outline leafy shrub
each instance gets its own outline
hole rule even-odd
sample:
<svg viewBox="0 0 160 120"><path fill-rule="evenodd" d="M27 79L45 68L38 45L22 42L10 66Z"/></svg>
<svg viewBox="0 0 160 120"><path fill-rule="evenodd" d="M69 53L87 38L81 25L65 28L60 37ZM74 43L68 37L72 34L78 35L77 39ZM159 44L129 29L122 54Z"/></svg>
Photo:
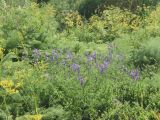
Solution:
<svg viewBox="0 0 160 120"><path fill-rule="evenodd" d="M1 24L1 39L0 41L4 43L4 46L5 50L14 49L14 48L25 49L23 50L30 48L42 48L47 44L46 41L47 37L49 37L49 33L48 35L49 30L55 30L56 28L55 26L55 29L51 29L51 25L53 25L54 21L54 11L52 7L53 6L48 5L40 9L39 8L36 4L32 4L32 5L22 7L16 8L18 7L13 7L9 8L8 6L5 7L7 8L0 11L1 15L0 21L2 21ZM43 47L42 45L43 43Z"/></svg>
<svg viewBox="0 0 160 120"><path fill-rule="evenodd" d="M79 12L70 12L64 15L66 16L61 18L64 18L60 20L62 21L61 23L63 27L68 33L67 37L74 36L76 40L80 41L81 42L85 42L90 43L88 42L103 43L111 42L115 39L125 33L128 33L132 31L136 31L140 26L141 22L140 17L125 10L124 11L119 9L120 8L114 7L112 6L103 11L103 12L100 16L96 15L91 16L91 17L87 23L83 20L83 18L77 13Z"/></svg>
<svg viewBox="0 0 160 120"><path fill-rule="evenodd" d="M121 36L121 34L131 32L129 31L137 30L139 27L140 22L141 24L140 18L136 15L129 12L125 10L124 11L116 7L111 6L113 7L108 7L107 9L103 11L100 17L95 15L92 16L89 20L89 26L88 26L90 31L94 33L95 33L96 36L99 36L99 39L103 41L103 42L112 41L116 38Z"/></svg>
<svg viewBox="0 0 160 120"><path fill-rule="evenodd" d="M83 19L81 15L79 15L78 11L74 12L76 11L70 11L66 12L63 12L61 17L60 20L62 25L66 25L62 27L65 27L66 29L76 27L77 28L82 26L83 24Z"/></svg>
<svg viewBox="0 0 160 120"><path fill-rule="evenodd" d="M79 3L80 5L82 0L61 0L61 2L58 1L60 0L49 0L49 3L53 4L56 8L58 11L63 12L61 11L72 10L78 10Z"/></svg>
<svg viewBox="0 0 160 120"><path fill-rule="evenodd" d="M86 17L87 18L91 17L95 12L99 13L105 9L105 6L112 6L110 5L116 6L123 9L126 8L132 11L136 11L137 10L137 6L140 6L140 8L144 8L143 7L144 4L148 6L156 6L159 1L160 0L151 0L153 1L147 0L131 0L127 1L121 0L93 0L95 1L89 0L61 0L61 2L60 2L57 0L40 0L39 2L38 0L38 4L40 2L44 3L42 2L47 2L51 3L57 7L58 11L71 10L78 10L80 14Z"/></svg>
<svg viewBox="0 0 160 120"><path fill-rule="evenodd" d="M89 17L95 13L95 11L98 11L98 13L104 10L105 7L103 6L112 6L110 5L116 6L120 8L121 8L125 9L124 8L128 9L132 11L136 11L138 5L139 6L143 7L144 3L145 4L148 6L156 6L154 5L158 4L159 0L151 0L153 1L147 0L127 0L129 1L121 0L93 0L95 1L91 0L82 0L81 4L79 6L79 12L83 15L89 18Z"/></svg>
<svg viewBox="0 0 160 120"><path fill-rule="evenodd" d="M31 3L30 0L13 0L15 1L11 0L1 0L1 2L5 3L6 5L13 6L17 6L15 7L20 6L24 6L26 4L30 4Z"/></svg>
<svg viewBox="0 0 160 120"><path fill-rule="evenodd" d="M160 21L159 13L160 11L160 5L158 5L155 10L151 11L149 15L148 14L148 18L147 16L145 20L146 25L145 28L148 35L152 37L159 37L160 35L160 31L159 33L160 27L159 29Z"/></svg>
<svg viewBox="0 0 160 120"><path fill-rule="evenodd" d="M160 55L160 47L158 43L159 43L160 39L159 37L155 38L149 38L151 39L145 42L147 43L142 44L142 45L139 49L134 51L133 54L133 58L132 58L135 65L140 67L144 67L146 65L154 65L159 64L160 58L159 53Z"/></svg>
<svg viewBox="0 0 160 120"><path fill-rule="evenodd" d="M111 111L110 112L109 114L105 113L107 114L103 114L102 118L99 119L112 119L110 120L119 119L125 119L123 120L131 119L135 119L139 120L143 119L141 120L146 119L156 119L157 117L155 112L152 113L152 111L147 111L141 107L137 105L137 106L135 105L134 107L129 105L130 104L126 103L122 105L117 106L119 107L118 108Z"/></svg>

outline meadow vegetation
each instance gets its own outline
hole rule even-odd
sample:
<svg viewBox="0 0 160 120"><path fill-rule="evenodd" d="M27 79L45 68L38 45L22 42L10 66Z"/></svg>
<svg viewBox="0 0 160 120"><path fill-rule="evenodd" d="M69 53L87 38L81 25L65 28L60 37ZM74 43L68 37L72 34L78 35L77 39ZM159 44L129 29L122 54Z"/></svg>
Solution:
<svg viewBox="0 0 160 120"><path fill-rule="evenodd" d="M60 0L0 0L0 120L160 120L160 30L160 7L159 0Z"/></svg>

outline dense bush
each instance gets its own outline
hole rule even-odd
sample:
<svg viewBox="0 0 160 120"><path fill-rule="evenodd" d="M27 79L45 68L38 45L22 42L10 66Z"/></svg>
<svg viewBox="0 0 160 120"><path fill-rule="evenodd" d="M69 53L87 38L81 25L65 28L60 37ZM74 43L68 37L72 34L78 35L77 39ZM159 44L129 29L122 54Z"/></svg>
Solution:
<svg viewBox="0 0 160 120"><path fill-rule="evenodd" d="M139 6L143 8L143 6L144 4L148 6L156 6L158 4L159 0L130 0L126 1L122 0L93 0L95 1L91 0L61 0L61 2L60 2L57 0L39 0L38 3L41 2L39 3L48 2L54 4L57 8L57 9L61 11L66 10L70 10L70 9L74 10L78 10L80 13L82 15L88 18L92 15L97 12L98 13L104 9L106 7L104 6L109 6L113 5L121 8L126 8L132 11L134 11L138 8L136 7Z"/></svg>
<svg viewBox="0 0 160 120"><path fill-rule="evenodd" d="M116 7L112 7L114 6L106 8L101 15L102 16L94 15L86 22L81 15L79 15L77 11L75 12L71 11L66 13L65 12L61 20L61 25L60 27L64 30L66 29L68 33L68 36L73 36L77 39L76 40L89 43L89 42L104 43L110 42L114 40L116 39L114 38L120 37L122 34L127 33L134 31L136 31L141 25L141 20L139 16L127 11L128 10L122 10Z"/></svg>
<svg viewBox="0 0 160 120"><path fill-rule="evenodd" d="M134 11L138 8L136 7L139 6L143 7L144 4L151 6L153 6L157 5L157 4L159 0L151 0L153 1L147 0L130 0L126 1L122 0L93 0L95 1L90 0L79 0L81 1L82 1L78 8L80 13L83 15L86 15L84 16L88 17L95 13L96 9L98 11L96 12L104 11L102 10L106 7L104 6L108 6L112 5L122 8L126 8L132 11ZM80 1L78 0L76 0L78 1Z"/></svg>
<svg viewBox="0 0 160 120"><path fill-rule="evenodd" d="M97 9L101 11L103 10L104 6L108 6L113 5L122 8L126 8L130 10L136 10L138 5L142 7L144 4L148 6L156 6L159 1L160 0L151 0L153 1L147 0L130 0L126 1L122 0L93 0L95 1L89 0L61 0L61 2L57 1L59 0L13 0L1 0L4 1L8 4L13 5L23 5L27 2L28 4L30 1L34 2L33 1L37 3L52 3L57 9L61 11L66 10L78 10L81 14L82 15L86 15L84 16L89 17L93 14L94 14Z"/></svg>
<svg viewBox="0 0 160 120"><path fill-rule="evenodd" d="M156 68L158 68L159 62L160 61L159 56L159 51L160 49L158 44L160 40L159 37L159 16L158 18L159 10L159 4L156 9L151 12L148 17L146 17L142 24L145 25L144 28L145 29L140 29L132 34L131 37L134 40L133 45L134 47L132 56L132 60L133 60L135 65L141 67L139 68L144 68L146 66L151 65L155 65Z"/></svg>
<svg viewBox="0 0 160 120"><path fill-rule="evenodd" d="M133 57L134 62L136 65L137 66L144 67L146 65L155 65L159 64L160 58L159 53L160 55L160 45L159 47L160 38L158 37L156 38L149 38L151 39L146 42L147 43L142 44L142 46L137 50L135 50Z"/></svg>
<svg viewBox="0 0 160 120"><path fill-rule="evenodd" d="M17 48L25 50L25 49L32 48L43 48L47 45L44 44L47 44L47 37L49 37L49 31L52 30L52 32L56 31L56 23L54 20L54 9L50 6L48 5L39 10L39 8L36 4L32 4L32 5L16 8L18 7L15 7L3 6L3 10L2 8L0 12L1 14L0 22L1 20L1 38L0 42L3 43L3 48L7 50ZM51 25L55 24L54 25L54 26Z"/></svg>

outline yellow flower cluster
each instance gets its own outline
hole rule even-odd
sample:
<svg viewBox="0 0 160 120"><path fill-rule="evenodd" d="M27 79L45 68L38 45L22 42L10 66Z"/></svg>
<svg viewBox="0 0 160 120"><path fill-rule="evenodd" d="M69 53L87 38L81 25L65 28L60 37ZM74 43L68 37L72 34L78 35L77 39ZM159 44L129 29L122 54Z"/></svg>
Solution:
<svg viewBox="0 0 160 120"><path fill-rule="evenodd" d="M101 20L99 16L95 15L93 15L89 20L89 27L88 25L89 30L94 30L95 29L101 31L104 29L105 23L104 25L105 22Z"/></svg>
<svg viewBox="0 0 160 120"><path fill-rule="evenodd" d="M140 22L140 18L135 15L136 16L133 15L131 20L130 21L128 25L130 29L131 28L133 30L138 30L138 29Z"/></svg>
<svg viewBox="0 0 160 120"><path fill-rule="evenodd" d="M76 11L77 12L70 11L72 12L67 13L65 17L65 23L68 27L81 26L83 24L81 15L78 15L80 14Z"/></svg>
<svg viewBox="0 0 160 120"><path fill-rule="evenodd" d="M148 33L154 36L159 36L160 35L159 30L160 32L160 5L157 5L156 9L151 12L150 13L148 17L146 17L145 22L147 25L146 24L146 29Z"/></svg>
<svg viewBox="0 0 160 120"><path fill-rule="evenodd" d="M31 115L27 116L30 118L28 119L35 120L41 120L42 119L42 115L40 114L36 114L38 115Z"/></svg>
<svg viewBox="0 0 160 120"><path fill-rule="evenodd" d="M4 81L0 81L0 87L4 88L8 94L12 94L20 92L17 90L16 90L20 85L20 83L17 83L16 86L14 85L13 81L9 80L2 80Z"/></svg>
<svg viewBox="0 0 160 120"><path fill-rule="evenodd" d="M4 49L3 51L3 48L0 47L0 59L2 59L4 54L3 53Z"/></svg>
<svg viewBox="0 0 160 120"><path fill-rule="evenodd" d="M140 18L136 15L132 13L127 11L128 10L122 10L116 7L112 7L114 6L110 7L103 11L101 17L97 16L98 15L93 15L89 20L89 29L92 30L97 29L95 30L101 31L105 28L106 29L112 33L113 33L117 32L115 33L119 34L119 32L125 32L131 29L132 30L137 30L137 29L139 26L140 22Z"/></svg>
<svg viewBox="0 0 160 120"><path fill-rule="evenodd" d="M150 25L159 26L160 22L160 5L158 5L154 11L152 11L147 19L148 24Z"/></svg>

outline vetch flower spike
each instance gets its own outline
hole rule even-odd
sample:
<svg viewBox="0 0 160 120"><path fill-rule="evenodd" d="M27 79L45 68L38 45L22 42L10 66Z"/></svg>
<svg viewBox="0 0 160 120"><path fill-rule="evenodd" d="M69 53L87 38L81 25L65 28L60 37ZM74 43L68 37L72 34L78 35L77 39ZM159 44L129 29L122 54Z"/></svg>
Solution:
<svg viewBox="0 0 160 120"><path fill-rule="evenodd" d="M84 84L84 78L82 76L78 76L78 80L80 81L80 85L83 86Z"/></svg>
<svg viewBox="0 0 160 120"><path fill-rule="evenodd" d="M71 66L71 69L74 71L79 73L80 71L80 65L79 65L75 63L74 62Z"/></svg>
<svg viewBox="0 0 160 120"><path fill-rule="evenodd" d="M132 76L132 79L137 80L139 79L139 70L138 69L134 69L136 70L132 70L130 73L131 78Z"/></svg>

